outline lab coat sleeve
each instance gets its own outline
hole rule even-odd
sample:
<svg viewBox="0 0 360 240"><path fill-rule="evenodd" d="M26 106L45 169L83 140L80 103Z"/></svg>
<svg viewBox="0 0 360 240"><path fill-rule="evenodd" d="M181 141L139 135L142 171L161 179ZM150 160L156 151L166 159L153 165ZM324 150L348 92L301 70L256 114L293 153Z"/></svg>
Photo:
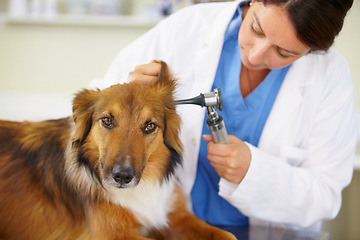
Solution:
<svg viewBox="0 0 360 240"><path fill-rule="evenodd" d="M341 192L350 182L352 177L354 157L358 134L357 125L357 118L354 93L350 72L346 64L340 62L332 69L326 69L327 73L325 77L326 81L323 86L319 103L316 107L316 113L309 135L300 146L296 146L296 150L304 158L299 164L290 164L288 160L281 157L272 155L249 144L248 145L251 151L251 164L245 177L240 184L233 184L221 178L219 185L219 194L247 216L271 222L291 224L307 227L320 221L335 218L341 208Z"/></svg>

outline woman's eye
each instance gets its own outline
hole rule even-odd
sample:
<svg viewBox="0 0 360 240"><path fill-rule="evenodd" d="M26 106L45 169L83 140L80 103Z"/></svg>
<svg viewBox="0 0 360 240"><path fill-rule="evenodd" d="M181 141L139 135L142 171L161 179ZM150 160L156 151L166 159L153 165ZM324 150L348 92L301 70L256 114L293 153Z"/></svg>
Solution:
<svg viewBox="0 0 360 240"><path fill-rule="evenodd" d="M260 36L264 35L263 33L255 21L254 21L252 25L251 24L251 28L252 32L256 34L256 35L260 35Z"/></svg>
<svg viewBox="0 0 360 240"><path fill-rule="evenodd" d="M149 134L155 131L157 126L155 123L149 122L151 123L147 123L145 129L144 128L144 133Z"/></svg>
<svg viewBox="0 0 360 240"><path fill-rule="evenodd" d="M258 35L260 35L260 33L259 33L254 25L254 23L251 28L254 33Z"/></svg>
<svg viewBox="0 0 360 240"><path fill-rule="evenodd" d="M280 57L285 58L289 58L290 56L280 49L278 49L277 52Z"/></svg>
<svg viewBox="0 0 360 240"><path fill-rule="evenodd" d="M109 129L113 128L113 122L112 118L108 117L104 117L101 119L102 121L103 126Z"/></svg>

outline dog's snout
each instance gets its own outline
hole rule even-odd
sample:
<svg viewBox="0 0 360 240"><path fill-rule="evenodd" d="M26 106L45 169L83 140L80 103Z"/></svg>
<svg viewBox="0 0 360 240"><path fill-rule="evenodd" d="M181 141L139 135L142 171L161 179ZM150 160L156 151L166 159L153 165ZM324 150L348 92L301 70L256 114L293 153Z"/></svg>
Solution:
<svg viewBox="0 0 360 240"><path fill-rule="evenodd" d="M123 184L127 184L131 182L135 175L135 173L134 169L130 166L122 166L119 164L115 164L112 170L113 177L116 182L122 185Z"/></svg>

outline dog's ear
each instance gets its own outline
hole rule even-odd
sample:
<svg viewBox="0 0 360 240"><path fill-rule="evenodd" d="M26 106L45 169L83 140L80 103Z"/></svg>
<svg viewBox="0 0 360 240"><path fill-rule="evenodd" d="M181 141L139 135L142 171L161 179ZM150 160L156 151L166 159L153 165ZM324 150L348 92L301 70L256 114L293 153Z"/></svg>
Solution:
<svg viewBox="0 0 360 240"><path fill-rule="evenodd" d="M75 132L73 137L73 141L77 143L82 144L85 140L90 131L92 124L93 119L92 118L94 110L94 104L99 92L92 90L83 90L82 92L78 93L75 97L73 101L73 119L75 123Z"/></svg>
<svg viewBox="0 0 360 240"><path fill-rule="evenodd" d="M166 63L162 61L158 61L161 65L161 70L158 76L158 81L154 82L159 85L159 87L167 93L173 95L177 85L177 79L173 77Z"/></svg>
<svg viewBox="0 0 360 240"><path fill-rule="evenodd" d="M175 104L173 96L177 85L177 79L174 78L169 69L166 63L162 61L160 61L161 66L161 70L158 77L158 81L155 82L156 86L156 90L162 97L167 109L165 119L166 124L164 134L164 140L166 145L172 148L180 155L182 151L182 147L181 142L179 137L180 125L181 121L179 116L176 111Z"/></svg>
<svg viewBox="0 0 360 240"><path fill-rule="evenodd" d="M182 153L182 144L179 137L181 120L179 116L176 112L176 110L168 110L166 114L164 134L163 135L165 144L175 150L177 154L181 155Z"/></svg>
<svg viewBox="0 0 360 240"><path fill-rule="evenodd" d="M159 61L159 62L161 65L161 70L158 77L160 82L164 81L168 81L171 77L171 75L169 69L167 65L164 61Z"/></svg>

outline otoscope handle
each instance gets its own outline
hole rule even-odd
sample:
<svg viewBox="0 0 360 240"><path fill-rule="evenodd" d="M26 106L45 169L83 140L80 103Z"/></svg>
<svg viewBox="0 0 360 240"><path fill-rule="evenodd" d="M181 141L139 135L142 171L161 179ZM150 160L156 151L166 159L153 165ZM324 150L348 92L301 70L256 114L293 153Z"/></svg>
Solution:
<svg viewBox="0 0 360 240"><path fill-rule="evenodd" d="M207 113L208 117L207 124L211 134L213 138L213 142L216 143L228 144L230 143L225 125L223 118L219 115L214 107L207 107Z"/></svg>
<svg viewBox="0 0 360 240"><path fill-rule="evenodd" d="M215 124L207 122L207 124L208 126L213 139L213 142L216 143L224 144L228 144L230 143L225 125L225 124L221 116L218 117L222 120L219 123Z"/></svg>

